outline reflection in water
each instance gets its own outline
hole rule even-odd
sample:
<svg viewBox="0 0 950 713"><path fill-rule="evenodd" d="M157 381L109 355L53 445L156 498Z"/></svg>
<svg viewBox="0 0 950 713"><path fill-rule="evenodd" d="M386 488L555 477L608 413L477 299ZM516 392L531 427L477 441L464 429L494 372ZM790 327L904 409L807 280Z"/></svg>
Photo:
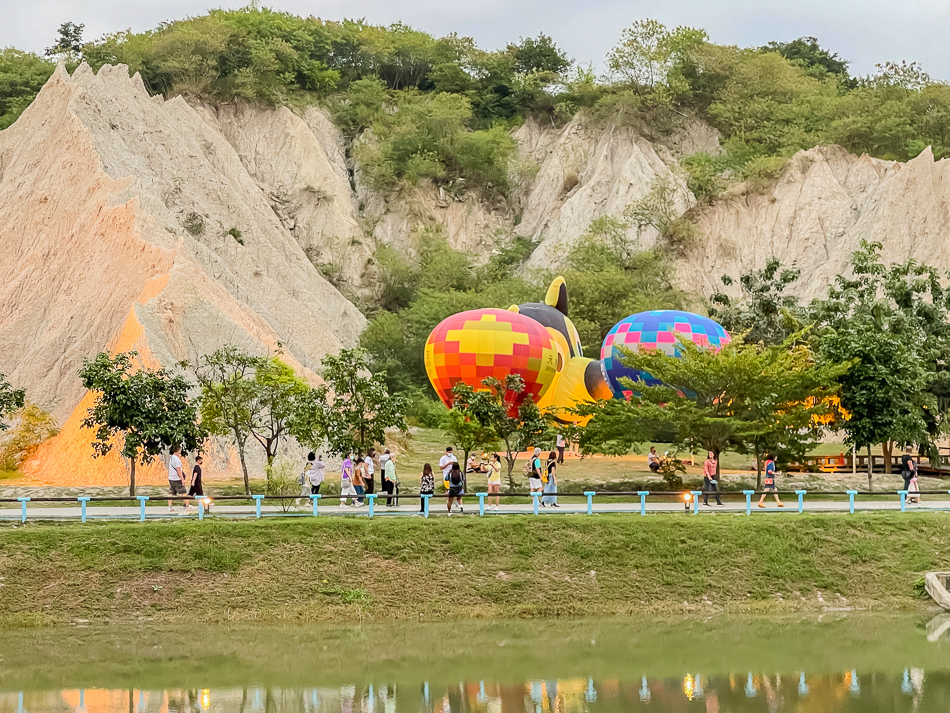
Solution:
<svg viewBox="0 0 950 713"><path fill-rule="evenodd" d="M428 683L394 685L376 684L296 689L269 688L166 690L162 691L89 689L39 692L0 692L0 713L200 713L204 712L269 713L618 713L631 710L666 712L690 711L752 713L856 713L869 710L920 713L950 710L950 671L925 671L909 667L900 672L860 672L852 670L830 675L809 675L806 671L781 674L754 672L724 676L708 676L694 672L675 679L641 676L627 680L588 678L528 681L514 685L482 680L437 685Z"/></svg>

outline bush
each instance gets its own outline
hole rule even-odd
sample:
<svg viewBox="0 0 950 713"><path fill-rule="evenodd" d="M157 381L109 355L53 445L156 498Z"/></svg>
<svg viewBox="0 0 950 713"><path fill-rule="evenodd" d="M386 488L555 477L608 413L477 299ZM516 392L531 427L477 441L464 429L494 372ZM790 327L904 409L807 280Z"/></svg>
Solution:
<svg viewBox="0 0 950 713"><path fill-rule="evenodd" d="M5 129L13 123L31 102L53 72L55 64L36 55L11 48L0 48L0 130Z"/></svg>
<svg viewBox="0 0 950 713"><path fill-rule="evenodd" d="M51 414L44 411L34 404L28 403L13 416L13 423L11 428L0 436L0 470L9 471L16 470L25 461L36 452L40 444L58 434L58 429Z"/></svg>
<svg viewBox="0 0 950 713"><path fill-rule="evenodd" d="M410 405L406 415L409 425L431 428L439 428L445 415L448 411L441 401L430 397L421 389L415 389L403 395L410 397Z"/></svg>
<svg viewBox="0 0 950 713"><path fill-rule="evenodd" d="M301 488L298 480L300 473L295 463L288 458L281 458L265 466L266 486L265 495L270 496L296 496L300 494ZM283 512L288 512L293 504L293 500L287 499L278 501Z"/></svg>

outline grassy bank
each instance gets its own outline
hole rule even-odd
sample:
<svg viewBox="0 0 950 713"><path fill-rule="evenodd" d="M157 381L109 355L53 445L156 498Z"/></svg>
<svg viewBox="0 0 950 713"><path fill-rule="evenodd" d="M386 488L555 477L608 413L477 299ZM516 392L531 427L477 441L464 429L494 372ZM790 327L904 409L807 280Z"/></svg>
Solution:
<svg viewBox="0 0 950 713"><path fill-rule="evenodd" d="M461 519L435 521L334 519L289 521L65 525L40 525L0 530L0 621L6 626L43 625L73 621L307 621L625 615L640 612L796 610L809 611L850 607L911 609L925 605L913 583L926 571L950 567L950 515L929 513L904 515L802 516L772 518L657 516L643 519L627 516Z"/></svg>

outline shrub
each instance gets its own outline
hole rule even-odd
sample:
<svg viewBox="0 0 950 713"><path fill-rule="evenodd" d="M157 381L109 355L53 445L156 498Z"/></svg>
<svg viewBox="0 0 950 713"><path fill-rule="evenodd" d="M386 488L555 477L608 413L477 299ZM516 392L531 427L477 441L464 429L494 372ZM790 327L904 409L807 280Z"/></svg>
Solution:
<svg viewBox="0 0 950 713"><path fill-rule="evenodd" d="M235 227L233 227L226 231L226 234L231 236L236 242L243 246L245 243L243 238L242 231Z"/></svg>
<svg viewBox="0 0 950 713"><path fill-rule="evenodd" d="M40 444L58 434L58 429L51 414L29 402L14 415L12 427L0 436L0 470L10 471L15 470L37 450Z"/></svg>
<svg viewBox="0 0 950 713"><path fill-rule="evenodd" d="M266 484L266 496L294 496L299 495L301 488L298 480L299 473L295 463L288 458L281 458L265 466ZM294 502L289 499L283 499L278 501L283 512L289 511Z"/></svg>
<svg viewBox="0 0 950 713"><path fill-rule="evenodd" d="M204 220L202 216L193 212L186 216L183 221L182 225L187 232L193 236L196 237L202 234L204 229Z"/></svg>

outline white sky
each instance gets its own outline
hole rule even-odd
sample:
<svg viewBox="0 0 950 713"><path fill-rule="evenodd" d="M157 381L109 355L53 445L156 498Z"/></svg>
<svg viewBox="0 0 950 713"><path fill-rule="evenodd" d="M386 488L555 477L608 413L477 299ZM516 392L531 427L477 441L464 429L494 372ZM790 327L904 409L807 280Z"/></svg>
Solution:
<svg viewBox="0 0 950 713"><path fill-rule="evenodd" d="M637 19L653 17L670 26L683 24L706 29L714 43L750 46L807 35L817 37L823 46L851 61L852 74L872 73L874 64L890 60L917 60L934 78L950 79L950 53L946 39L950 34L950 3L945 0L664 0L547 0L276 0L261 4L303 15L314 15L328 19L361 18L384 25L398 20L439 36L453 31L475 38L480 46L492 50L520 37L547 33L576 60L601 67L604 55L618 41L621 29ZM86 25L85 39L93 39L105 33L130 28L136 31L152 28L159 22L203 13L210 7L241 7L249 1L211 3L201 0L0 0L0 45L38 51L52 44L58 25L68 20Z"/></svg>

